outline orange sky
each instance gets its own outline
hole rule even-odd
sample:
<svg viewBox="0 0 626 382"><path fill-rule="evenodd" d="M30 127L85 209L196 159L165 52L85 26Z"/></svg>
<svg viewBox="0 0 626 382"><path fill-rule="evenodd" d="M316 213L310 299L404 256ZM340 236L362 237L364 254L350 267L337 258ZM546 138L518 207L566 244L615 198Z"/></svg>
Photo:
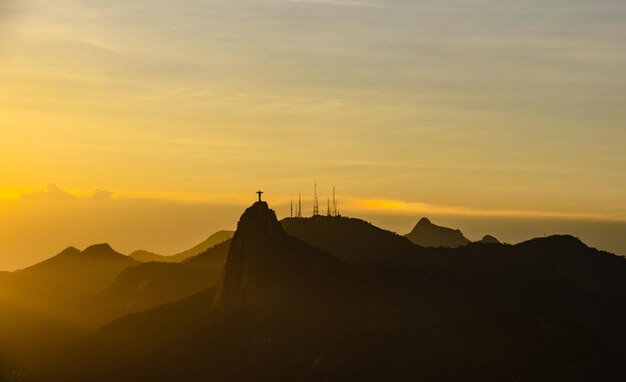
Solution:
<svg viewBox="0 0 626 382"><path fill-rule="evenodd" d="M0 171L0 231L13 233L0 236L0 269L17 267L58 250L63 243L86 243L86 238L110 241L127 233L107 228L108 236L97 232L56 232L56 239L23 255L14 253L24 244L15 237L27 237L50 222L50 215L19 196L43 190L52 183L85 199L96 190L111 190L115 200L157 200L176 205L198 204L233 208L222 222L213 219L201 232L234 226L237 208L248 204L250 192L262 187L281 209L301 190L310 198L312 183L318 179L322 198L337 184L347 212L410 217L425 215L482 219L494 218L600 222L626 222L625 86L626 38L622 30L625 8L611 1L490 2L388 1L290 1L272 0L152 2L7 0L0 2ZM168 251L203 238L191 227L171 221L172 242L154 245L154 250ZM122 247L151 247L143 233ZM399 218L389 228L402 229L408 222Z"/></svg>

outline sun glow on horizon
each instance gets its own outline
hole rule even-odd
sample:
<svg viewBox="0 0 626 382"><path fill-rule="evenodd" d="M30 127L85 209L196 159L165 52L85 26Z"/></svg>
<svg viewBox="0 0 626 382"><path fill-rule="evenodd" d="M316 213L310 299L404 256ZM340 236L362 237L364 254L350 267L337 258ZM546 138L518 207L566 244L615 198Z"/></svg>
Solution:
<svg viewBox="0 0 626 382"><path fill-rule="evenodd" d="M43 185L56 182L85 204L106 200L142 204L140 213L159 222L158 213L144 210L157 204L202 208L223 203L230 221L236 220L238 209L248 204L248 193L262 187L284 216L300 191L310 204L313 179L323 179L322 200L330 191L329 185L339 185L340 210L350 214L380 214L398 218L419 215L477 218L538 219L617 222L626 220L625 96L626 37L620 33L622 9L607 0L590 3L555 0L554 5L492 2L469 5L459 0L446 4L433 0L413 2L379 1L184 1L184 6L169 1L127 2L61 0L54 2L32 0L0 4L0 198L0 221L8 225L7 206L28 201L33 207L23 221L41 219L35 207ZM108 231L128 248L132 247L127 232ZM8 258L17 245L1 254ZM159 247L175 247L164 240Z"/></svg>

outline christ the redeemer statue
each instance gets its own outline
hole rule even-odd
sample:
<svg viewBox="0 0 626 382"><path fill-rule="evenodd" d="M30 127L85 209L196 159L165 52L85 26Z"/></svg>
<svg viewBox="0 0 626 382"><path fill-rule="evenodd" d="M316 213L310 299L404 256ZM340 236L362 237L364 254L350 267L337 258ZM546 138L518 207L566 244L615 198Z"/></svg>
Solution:
<svg viewBox="0 0 626 382"><path fill-rule="evenodd" d="M262 201L261 199L261 195L265 192L259 191L255 192L258 194L258 199L259 197L258 201L260 202Z"/></svg>

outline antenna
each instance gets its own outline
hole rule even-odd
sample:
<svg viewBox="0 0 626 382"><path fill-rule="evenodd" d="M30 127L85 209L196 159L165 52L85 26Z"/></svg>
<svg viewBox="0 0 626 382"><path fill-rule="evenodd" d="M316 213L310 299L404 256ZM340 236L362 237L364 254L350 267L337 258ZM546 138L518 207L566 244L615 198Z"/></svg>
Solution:
<svg viewBox="0 0 626 382"><path fill-rule="evenodd" d="M333 216L338 216L337 204L336 199L335 190L335 186L333 186Z"/></svg>
<svg viewBox="0 0 626 382"><path fill-rule="evenodd" d="M293 199L291 199L290 204L290 217L293 218Z"/></svg>
<svg viewBox="0 0 626 382"><path fill-rule="evenodd" d="M315 216L319 215L319 204L317 192L317 186L315 181L314 188L314 199L313 212L313 216Z"/></svg>
<svg viewBox="0 0 626 382"><path fill-rule="evenodd" d="M300 218L302 217L301 202L301 194L299 191L299 196L297 212L297 217Z"/></svg>
<svg viewBox="0 0 626 382"><path fill-rule="evenodd" d="M331 198L327 197L327 211L326 216L331 216L330 203L330 199Z"/></svg>

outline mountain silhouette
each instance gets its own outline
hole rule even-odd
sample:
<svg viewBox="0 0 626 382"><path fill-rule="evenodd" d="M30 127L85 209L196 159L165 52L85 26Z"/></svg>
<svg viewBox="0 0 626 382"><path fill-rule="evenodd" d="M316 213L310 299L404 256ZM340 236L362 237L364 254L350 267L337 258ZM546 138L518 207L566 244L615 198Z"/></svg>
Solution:
<svg viewBox="0 0 626 382"><path fill-rule="evenodd" d="M461 231L433 224L430 220L424 217L418 222L411 232L405 235L411 242L424 247L443 247L454 248L469 244L471 241L464 237Z"/></svg>
<svg viewBox="0 0 626 382"><path fill-rule="evenodd" d="M16 272L17 275L33 280L51 282L84 291L93 292L101 290L108 286L121 271L128 266L138 264L136 260L115 251L107 244L99 244L88 247L82 252L75 248L69 247L54 257L32 266Z"/></svg>
<svg viewBox="0 0 626 382"><path fill-rule="evenodd" d="M222 271L226 262L232 241L232 239L229 239L208 249L202 253L185 259L182 263L202 268Z"/></svg>
<svg viewBox="0 0 626 382"><path fill-rule="evenodd" d="M161 255L145 250L137 250L133 252L128 256L140 262L176 262L170 258L172 256L165 256Z"/></svg>
<svg viewBox="0 0 626 382"><path fill-rule="evenodd" d="M88 332L84 327L55 316L47 314L0 300L0 381L5 381L23 380L23 376L17 371L36 368L45 360L50 360L59 355L64 350L69 348L82 339Z"/></svg>
<svg viewBox="0 0 626 382"><path fill-rule="evenodd" d="M498 239L493 236L489 235L485 235L480 241L478 241L479 243L492 244L501 244L501 243Z"/></svg>
<svg viewBox="0 0 626 382"><path fill-rule="evenodd" d="M190 257L192 257L204 252L208 249L233 237L234 231L222 230L210 235L207 239L188 250L180 252L176 254L168 256L161 255L145 250L139 250L132 252L129 256L140 262L180 262Z"/></svg>
<svg viewBox="0 0 626 382"><path fill-rule="evenodd" d="M333 257L287 234L277 219L274 211L264 202L257 202L247 209L239 220L236 231L231 242L221 282L216 294L215 307L220 309L231 310L258 304L280 304L297 295L297 298L310 298L320 289L315 286L314 282L325 276L332 276L341 265Z"/></svg>
<svg viewBox="0 0 626 382"><path fill-rule="evenodd" d="M372 264L392 261L394 257L410 255L416 252L416 246L404 237L377 227L360 219L344 217L315 216L308 218L287 218L281 221L282 226L288 234L331 254L344 262L351 264Z"/></svg>
<svg viewBox="0 0 626 382"><path fill-rule="evenodd" d="M242 216L230 246L220 287L211 288L182 300L115 320L31 376L33 380L129 381L336 380L435 380L622 381L626 376L625 331L622 323L626 321L626 259L591 248L572 236L557 236L535 239L515 245L472 243L456 248L425 248L413 246L415 252L396 256L380 244L376 258L392 259L382 263L347 263L288 234L264 201L249 207ZM302 224L336 224L327 219Z"/></svg>
<svg viewBox="0 0 626 382"><path fill-rule="evenodd" d="M91 315L94 321L102 324L112 319L126 314L139 312L190 296L208 288L217 286L220 280L222 269L207 269L186 264L155 262L149 262L125 268L114 280L111 286L92 298L91 302L92 308L88 310L87 314Z"/></svg>

